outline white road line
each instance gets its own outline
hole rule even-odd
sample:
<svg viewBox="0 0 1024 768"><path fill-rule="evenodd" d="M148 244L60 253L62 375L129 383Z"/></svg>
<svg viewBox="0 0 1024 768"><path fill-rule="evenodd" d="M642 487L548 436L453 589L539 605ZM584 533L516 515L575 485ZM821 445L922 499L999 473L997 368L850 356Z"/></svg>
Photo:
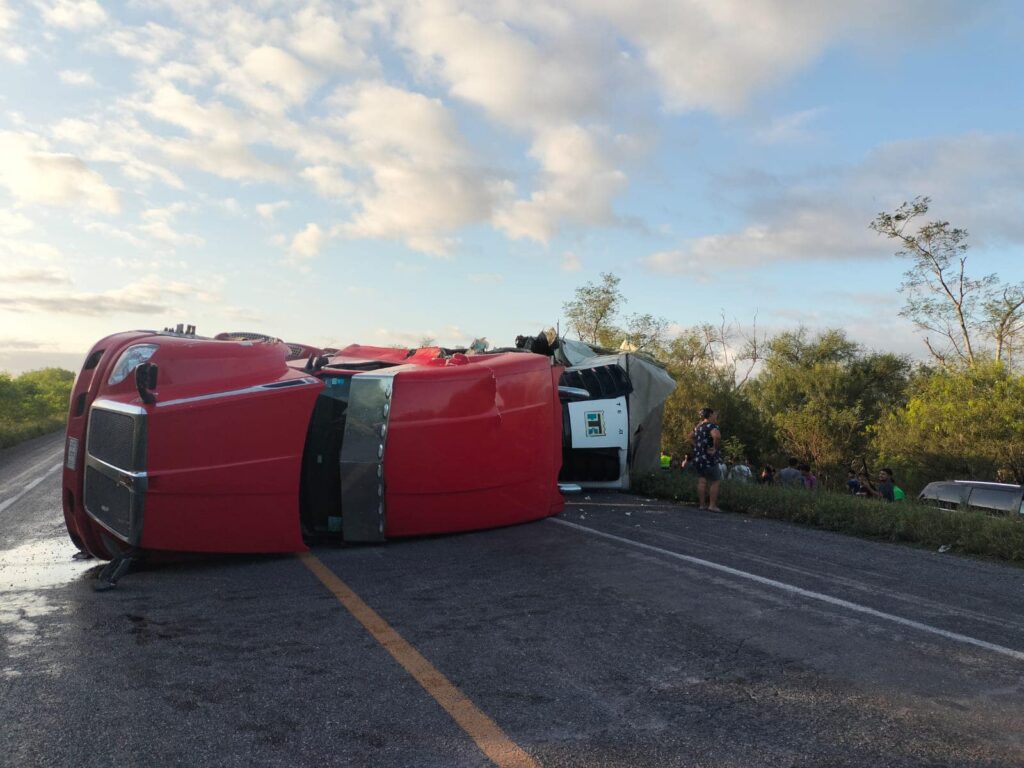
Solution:
<svg viewBox="0 0 1024 768"><path fill-rule="evenodd" d="M10 498L0 503L0 512L4 511L45 480L48 476L61 469L63 463L59 462L47 470L40 476L31 481L23 488L21 492Z"/></svg>
<svg viewBox="0 0 1024 768"><path fill-rule="evenodd" d="M682 554L556 518L549 518L550 522L568 527L603 538L714 570L807 598L823 602L938 636L954 641L975 646L1019 660L1024 661L1024 652L884 612L863 605L809 590L710 561Z"/></svg>
<svg viewBox="0 0 1024 768"><path fill-rule="evenodd" d="M16 485L20 483L23 478L33 474L41 470L44 465L55 460L63 460L63 449L59 452L48 456L32 466L31 466L1 485L7 486Z"/></svg>

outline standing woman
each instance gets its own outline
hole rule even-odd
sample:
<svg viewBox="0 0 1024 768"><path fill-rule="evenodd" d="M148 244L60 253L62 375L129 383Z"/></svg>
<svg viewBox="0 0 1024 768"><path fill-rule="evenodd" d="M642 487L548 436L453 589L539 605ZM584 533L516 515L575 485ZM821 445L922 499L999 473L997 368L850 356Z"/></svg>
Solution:
<svg viewBox="0 0 1024 768"><path fill-rule="evenodd" d="M708 509L712 511L720 511L717 505L719 485L722 478L719 464L721 435L718 425L714 422L715 410L709 406L700 410L701 422L697 424L693 431L694 453L694 464L698 477L697 490L700 509ZM710 481L709 504L705 507L705 492Z"/></svg>

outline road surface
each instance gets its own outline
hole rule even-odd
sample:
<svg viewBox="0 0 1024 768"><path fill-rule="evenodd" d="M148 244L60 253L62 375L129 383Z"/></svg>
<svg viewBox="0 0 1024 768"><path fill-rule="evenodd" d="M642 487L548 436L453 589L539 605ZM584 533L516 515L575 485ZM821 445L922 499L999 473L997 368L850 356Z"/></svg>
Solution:
<svg viewBox="0 0 1024 768"><path fill-rule="evenodd" d="M1024 571L1018 568L617 494L576 495L560 518L493 531L401 541L370 547L314 547L312 556L204 557L143 567L107 594L92 591L97 563L73 561L60 514L61 435L50 435L0 454L0 764L14 766L489 766L951 766L1024 766Z"/></svg>

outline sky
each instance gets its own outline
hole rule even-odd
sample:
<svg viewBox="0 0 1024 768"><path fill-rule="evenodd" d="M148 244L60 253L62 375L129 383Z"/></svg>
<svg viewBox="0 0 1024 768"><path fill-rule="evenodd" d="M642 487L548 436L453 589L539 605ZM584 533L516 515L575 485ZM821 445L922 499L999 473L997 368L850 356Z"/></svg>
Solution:
<svg viewBox="0 0 1024 768"><path fill-rule="evenodd" d="M261 0L236 5L208 0L0 0L0 370L15 372L57 364L74 370L99 337L127 329L194 323L201 335L250 330L312 345L415 345L426 336L451 347L484 335L496 347L564 321L562 306L579 286L616 273L629 311L665 317L676 329L724 319L765 332L839 327L867 348L923 356L924 344L900 313L903 263L868 225L876 214L922 194L933 198L930 215L970 231L970 272L1024 280L1024 6L1019 1L937 0L547 0L314 2Z"/></svg>

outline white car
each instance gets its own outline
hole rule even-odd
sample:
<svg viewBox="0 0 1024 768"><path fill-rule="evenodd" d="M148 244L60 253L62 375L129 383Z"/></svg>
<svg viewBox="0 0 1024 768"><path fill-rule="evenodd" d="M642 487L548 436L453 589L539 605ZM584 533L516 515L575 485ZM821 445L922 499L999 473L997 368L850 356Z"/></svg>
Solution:
<svg viewBox="0 0 1024 768"><path fill-rule="evenodd" d="M953 481L939 481L930 483L920 492L918 499L934 502L934 506L943 509L956 509L965 507L999 515L1018 514L1024 515L1024 497L1021 485L978 481L957 480Z"/></svg>

